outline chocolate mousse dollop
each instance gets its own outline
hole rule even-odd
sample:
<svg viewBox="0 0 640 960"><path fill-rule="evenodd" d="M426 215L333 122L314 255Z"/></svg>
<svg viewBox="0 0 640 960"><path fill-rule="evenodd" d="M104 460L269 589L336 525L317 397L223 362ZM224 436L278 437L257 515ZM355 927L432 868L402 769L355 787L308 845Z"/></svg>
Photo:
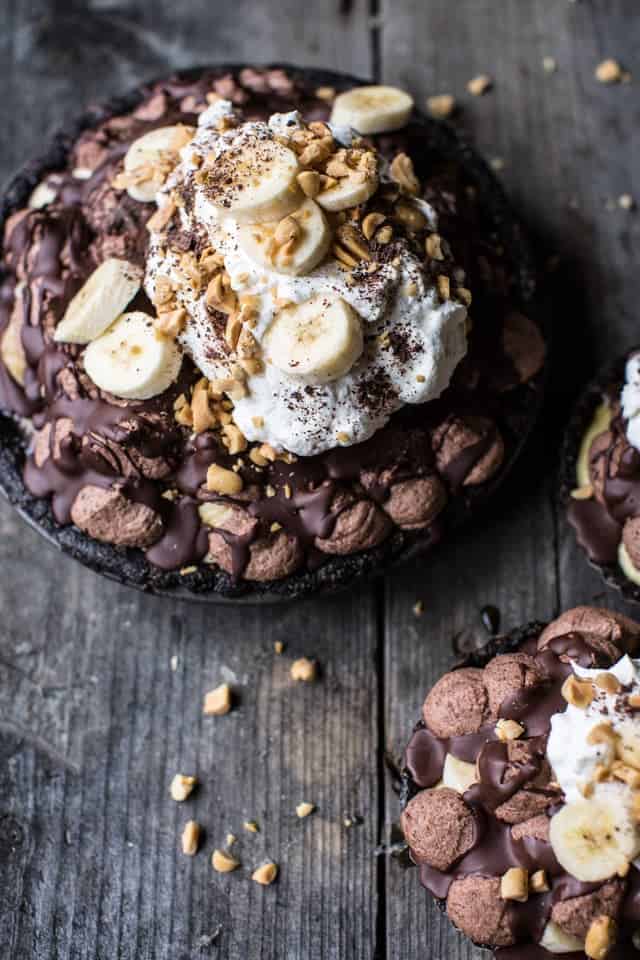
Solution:
<svg viewBox="0 0 640 960"><path fill-rule="evenodd" d="M150 581L169 570L206 576L217 570L231 590L239 582L271 585L357 553L437 542L449 522L500 469L519 443L509 408L511 394L535 384L544 362L544 339L513 294L507 250L498 242L462 169L425 163L431 144L425 127L410 117L410 98L398 91L408 122L391 134L369 117L370 133L365 139L336 120L341 108L357 123L359 107L353 97L333 107L304 72L248 67L237 72L213 69L144 86L128 112L100 111L69 147L4 223L0 302L0 411L27 424L23 481L29 496L49 501L53 521L116 548L143 551ZM495 713L492 690L484 685L476 730ZM626 537L632 557L640 552L631 526ZM247 165L259 175L244 183ZM464 722L451 735L469 733Z"/></svg>
<svg viewBox="0 0 640 960"><path fill-rule="evenodd" d="M463 933L505 960L540 960L556 954L615 960L631 956L640 922L640 751L640 659L640 625L613 611L585 606L566 611L544 629L537 623L497 642L505 651L486 655L483 666L462 666L444 675L427 695L420 720L405 751L406 804L400 821L412 856L426 890L443 902L450 918Z"/></svg>

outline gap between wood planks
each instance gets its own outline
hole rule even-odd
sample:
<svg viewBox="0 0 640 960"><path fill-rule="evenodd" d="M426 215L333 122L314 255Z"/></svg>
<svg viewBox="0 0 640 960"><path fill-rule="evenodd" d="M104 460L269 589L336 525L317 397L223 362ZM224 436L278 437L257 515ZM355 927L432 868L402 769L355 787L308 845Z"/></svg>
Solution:
<svg viewBox="0 0 640 960"><path fill-rule="evenodd" d="M377 695L378 701L376 762L378 786L377 821L376 833L378 846L383 847L386 841L385 831L386 823L386 738L385 689L386 591L382 588L377 594L375 607L376 619L376 639L375 658L377 677ZM376 916L373 949L373 960L383 960L387 955L387 911L386 898L387 876L387 852L382 852L377 858L375 875L377 888L376 907ZM369 0L371 63L371 70L374 82L379 83L382 75L381 14L381 0Z"/></svg>

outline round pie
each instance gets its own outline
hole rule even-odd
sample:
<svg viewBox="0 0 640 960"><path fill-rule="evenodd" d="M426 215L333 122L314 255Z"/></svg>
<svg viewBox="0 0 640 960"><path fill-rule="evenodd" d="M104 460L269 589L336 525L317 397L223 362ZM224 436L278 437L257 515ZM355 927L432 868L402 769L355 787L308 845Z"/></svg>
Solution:
<svg viewBox="0 0 640 960"><path fill-rule="evenodd" d="M407 93L324 72L289 68L223 68L182 73L147 85L84 116L71 130L55 138L45 159L28 165L9 187L3 202L4 233L0 306L1 486L24 516L61 548L109 576L158 592L291 597L344 584L432 546L492 494L514 460L535 418L541 395L546 346L538 315L535 273L526 239L487 168L451 128L418 115Z"/></svg>
<svg viewBox="0 0 640 960"><path fill-rule="evenodd" d="M622 615L600 608L584 606L568 610L547 626L536 622L496 641L439 680L425 698L421 718L406 749L402 828L423 885L444 907L451 921L476 943L492 948L502 960L542 960L558 953L595 960L620 960L633 955L638 946L640 873L640 665L640 625Z"/></svg>

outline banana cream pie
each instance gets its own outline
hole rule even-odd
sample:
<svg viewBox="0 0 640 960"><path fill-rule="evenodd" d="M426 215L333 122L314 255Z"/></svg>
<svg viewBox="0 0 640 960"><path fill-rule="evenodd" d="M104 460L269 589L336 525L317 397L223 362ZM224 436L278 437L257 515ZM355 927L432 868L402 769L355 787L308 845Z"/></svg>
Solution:
<svg viewBox="0 0 640 960"><path fill-rule="evenodd" d="M579 405L567 434L564 461L564 491L568 509L568 519L575 531L577 539L592 563L602 571L608 581L621 589L630 600L640 601L640 351L634 349L618 362L614 371L609 370L589 386Z"/></svg>
<svg viewBox="0 0 640 960"><path fill-rule="evenodd" d="M13 185L5 201L4 258L0 304L0 408L5 412L4 485L25 513L88 563L144 586L238 593L257 585L293 594L340 583L435 542L496 486L519 447L537 409L546 344L530 313L535 283L526 245L489 173L452 131L416 115L410 95L393 87L356 85L346 77L278 68L190 73L149 85L128 101L87 114L71 138L59 139L45 167L30 167ZM15 477L19 463L18 424L27 450L20 482Z"/></svg>
<svg viewBox="0 0 640 960"><path fill-rule="evenodd" d="M425 697L420 720L406 749L405 804L401 825L424 887L444 904L451 921L472 940L495 950L502 960L541 960L554 954L594 960L623 960L640 951L640 659L640 625L619 614L591 606L569 610L549 625L532 624L493 644L490 650L442 677Z"/></svg>

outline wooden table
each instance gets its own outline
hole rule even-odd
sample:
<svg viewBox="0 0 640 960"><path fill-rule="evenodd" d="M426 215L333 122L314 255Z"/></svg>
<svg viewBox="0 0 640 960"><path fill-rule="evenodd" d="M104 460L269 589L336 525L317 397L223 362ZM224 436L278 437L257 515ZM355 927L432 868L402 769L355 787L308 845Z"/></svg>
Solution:
<svg viewBox="0 0 640 960"><path fill-rule="evenodd" d="M0 8L2 175L41 147L42 136L93 98L100 98L178 66L221 60L287 60L342 69L409 87L421 103L429 93L452 92L461 104L459 119L494 164L540 243L543 257L557 254L554 374L543 423L498 502L470 528L426 561L336 599L259 609L189 605L151 598L105 581L56 553L0 504L1 621L0 628L0 957L13 960L165 960L208 958L287 960L458 960L486 956L455 933L419 887L417 875L388 850L400 812L392 774L427 688L453 660L452 638L462 630L481 631L479 610L487 602L500 607L504 629L582 601L623 605L588 568L554 503L554 477L562 426L579 384L602 362L638 340L640 216L617 206L620 194L640 194L636 159L640 153L640 22L636 0L326 0L234 0L154 0L4 0ZM238 691L238 706L225 718L202 717L202 693L225 679ZM208 856L232 831L243 868L228 875L214 874ZM595 81L594 67L605 57L617 57L638 79L606 87ZM202 851L193 859L179 852L178 835L190 816L207 827ZM177 771L197 774L201 786L182 806L169 799L168 785ZM292 658L317 657L322 673L316 684L293 684L288 675ZM249 880L251 870L267 856L281 864L278 884L264 889ZM478 99L466 92L466 82L481 72L494 77L494 90ZM299 821L294 808L303 799L317 804L315 815ZM245 819L258 820L259 834L242 831ZM546 56L556 60L555 73L542 69ZM412 612L418 599L425 601L422 618Z"/></svg>

